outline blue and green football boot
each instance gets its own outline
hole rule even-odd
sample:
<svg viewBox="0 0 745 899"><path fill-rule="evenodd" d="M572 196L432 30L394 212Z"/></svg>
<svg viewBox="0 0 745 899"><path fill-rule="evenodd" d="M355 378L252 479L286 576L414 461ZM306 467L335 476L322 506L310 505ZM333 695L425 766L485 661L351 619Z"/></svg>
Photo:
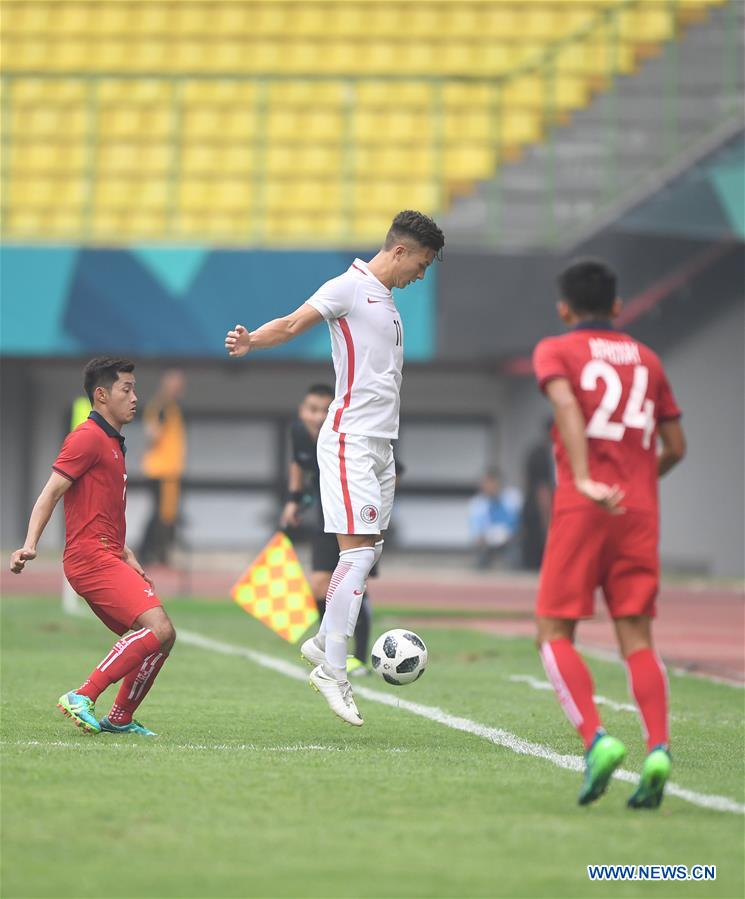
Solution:
<svg viewBox="0 0 745 899"><path fill-rule="evenodd" d="M65 716L69 718L80 728L88 734L95 734L100 733L101 727L95 716L95 703L90 698L71 691L61 696L58 701L57 706Z"/></svg>
<svg viewBox="0 0 745 899"><path fill-rule="evenodd" d="M660 745L651 750L644 763L639 784L636 790L626 803L628 807L634 809L653 809L658 808L662 800L665 786L669 777L671 769L671 756L666 746Z"/></svg>
<svg viewBox="0 0 745 899"><path fill-rule="evenodd" d="M622 762L626 755L626 748L619 740L599 730L585 756L586 764L584 778L578 799L579 805L586 805L594 801L604 794L614 771Z"/></svg>
<svg viewBox="0 0 745 899"><path fill-rule="evenodd" d="M130 723L123 725L118 725L111 723L107 715L100 720L100 731L106 733L129 734L135 734L148 737L157 737L158 735L147 728L139 722L133 719Z"/></svg>

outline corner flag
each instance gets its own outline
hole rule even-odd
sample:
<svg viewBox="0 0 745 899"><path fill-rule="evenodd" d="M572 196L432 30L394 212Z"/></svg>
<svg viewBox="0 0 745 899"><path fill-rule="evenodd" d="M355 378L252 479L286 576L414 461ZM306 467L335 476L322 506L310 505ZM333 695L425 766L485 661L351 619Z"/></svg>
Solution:
<svg viewBox="0 0 745 899"><path fill-rule="evenodd" d="M277 532L254 561L231 589L231 598L249 614L255 617L290 643L296 643L309 627L318 621L318 614L313 595L290 540L283 532Z"/></svg>

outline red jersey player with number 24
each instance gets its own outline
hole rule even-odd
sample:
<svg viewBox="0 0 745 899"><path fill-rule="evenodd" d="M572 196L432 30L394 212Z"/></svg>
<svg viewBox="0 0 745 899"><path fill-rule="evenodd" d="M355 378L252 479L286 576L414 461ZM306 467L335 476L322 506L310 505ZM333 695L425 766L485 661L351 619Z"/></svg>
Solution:
<svg viewBox="0 0 745 899"><path fill-rule="evenodd" d="M557 484L537 600L538 642L543 664L567 717L582 737L586 750L586 769L578 803L588 804L601 796L627 751L621 742L604 732L593 697L593 678L573 643L577 620L592 616L595 588L602 588L645 731L648 752L638 787L628 801L630 808L658 808L670 770L667 681L664 667L652 647L652 629L659 578L658 479L682 459L686 449L678 408L659 358L650 348L613 328L612 321L621 309L614 272L600 261L588 260L572 263L560 276L559 316L572 331L540 342L533 353L534 370L540 386L552 403L555 417L553 436L557 468Z"/></svg>
<svg viewBox="0 0 745 899"><path fill-rule="evenodd" d="M84 387L93 407L89 418L68 435L53 466L53 470L32 511L24 546L12 554L10 568L18 575L37 554L37 544L59 500L64 496L66 538L63 565L68 581L109 629L121 637L79 688L61 695L57 707L79 727L89 734L105 732L156 736L133 718L133 713L146 696L175 642L175 630L143 569L125 542L126 471L124 438L119 431L135 417L137 400L132 362L103 356L90 361L84 370ZM98 721L95 715L95 700L109 685L123 680L109 715Z"/></svg>

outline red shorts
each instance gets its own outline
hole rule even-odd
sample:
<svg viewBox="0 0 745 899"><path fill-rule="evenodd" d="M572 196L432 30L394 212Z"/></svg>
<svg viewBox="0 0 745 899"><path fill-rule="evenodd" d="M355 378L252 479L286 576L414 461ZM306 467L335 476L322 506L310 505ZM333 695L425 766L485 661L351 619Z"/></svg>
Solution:
<svg viewBox="0 0 745 899"><path fill-rule="evenodd" d="M150 609L161 606L161 602L150 585L126 563L112 554L99 552L85 556L84 565L77 560L65 562L65 575L75 591L84 598L92 610L106 626L119 636L131 629L139 615Z"/></svg>
<svg viewBox="0 0 745 899"><path fill-rule="evenodd" d="M611 617L616 618L643 615L652 617L656 614L655 603L659 585L659 528L657 514L628 510L622 515L612 515L597 506L557 511L551 522L541 570L536 612L539 617L578 619L592 616L594 609L594 592L597 587L602 589Z"/></svg>

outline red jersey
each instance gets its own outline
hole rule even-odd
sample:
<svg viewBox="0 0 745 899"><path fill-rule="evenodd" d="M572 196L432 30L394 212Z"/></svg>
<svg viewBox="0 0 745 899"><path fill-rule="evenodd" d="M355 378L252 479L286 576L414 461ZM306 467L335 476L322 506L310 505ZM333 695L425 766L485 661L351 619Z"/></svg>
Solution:
<svg viewBox="0 0 745 899"><path fill-rule="evenodd" d="M54 470L74 483L64 495L66 537L64 557L65 562L79 559L81 555L88 555L96 549L107 551L119 557L124 550L126 528L125 517L127 476L126 472L124 438L99 413L92 411L89 418L68 435L53 466Z"/></svg>
<svg viewBox="0 0 745 899"><path fill-rule="evenodd" d="M535 349L533 357L534 370L542 391L552 379L562 377L568 379L586 421L590 477L594 480L621 487L626 494L621 504L626 508L657 513L658 502L656 431L659 422L675 419L681 415L659 357L649 348L626 334L613 330L610 324L594 321L580 325L567 334L542 340ZM554 425L552 432L557 469L557 486L554 498L554 510L560 510L591 503L576 490L567 452Z"/></svg>

